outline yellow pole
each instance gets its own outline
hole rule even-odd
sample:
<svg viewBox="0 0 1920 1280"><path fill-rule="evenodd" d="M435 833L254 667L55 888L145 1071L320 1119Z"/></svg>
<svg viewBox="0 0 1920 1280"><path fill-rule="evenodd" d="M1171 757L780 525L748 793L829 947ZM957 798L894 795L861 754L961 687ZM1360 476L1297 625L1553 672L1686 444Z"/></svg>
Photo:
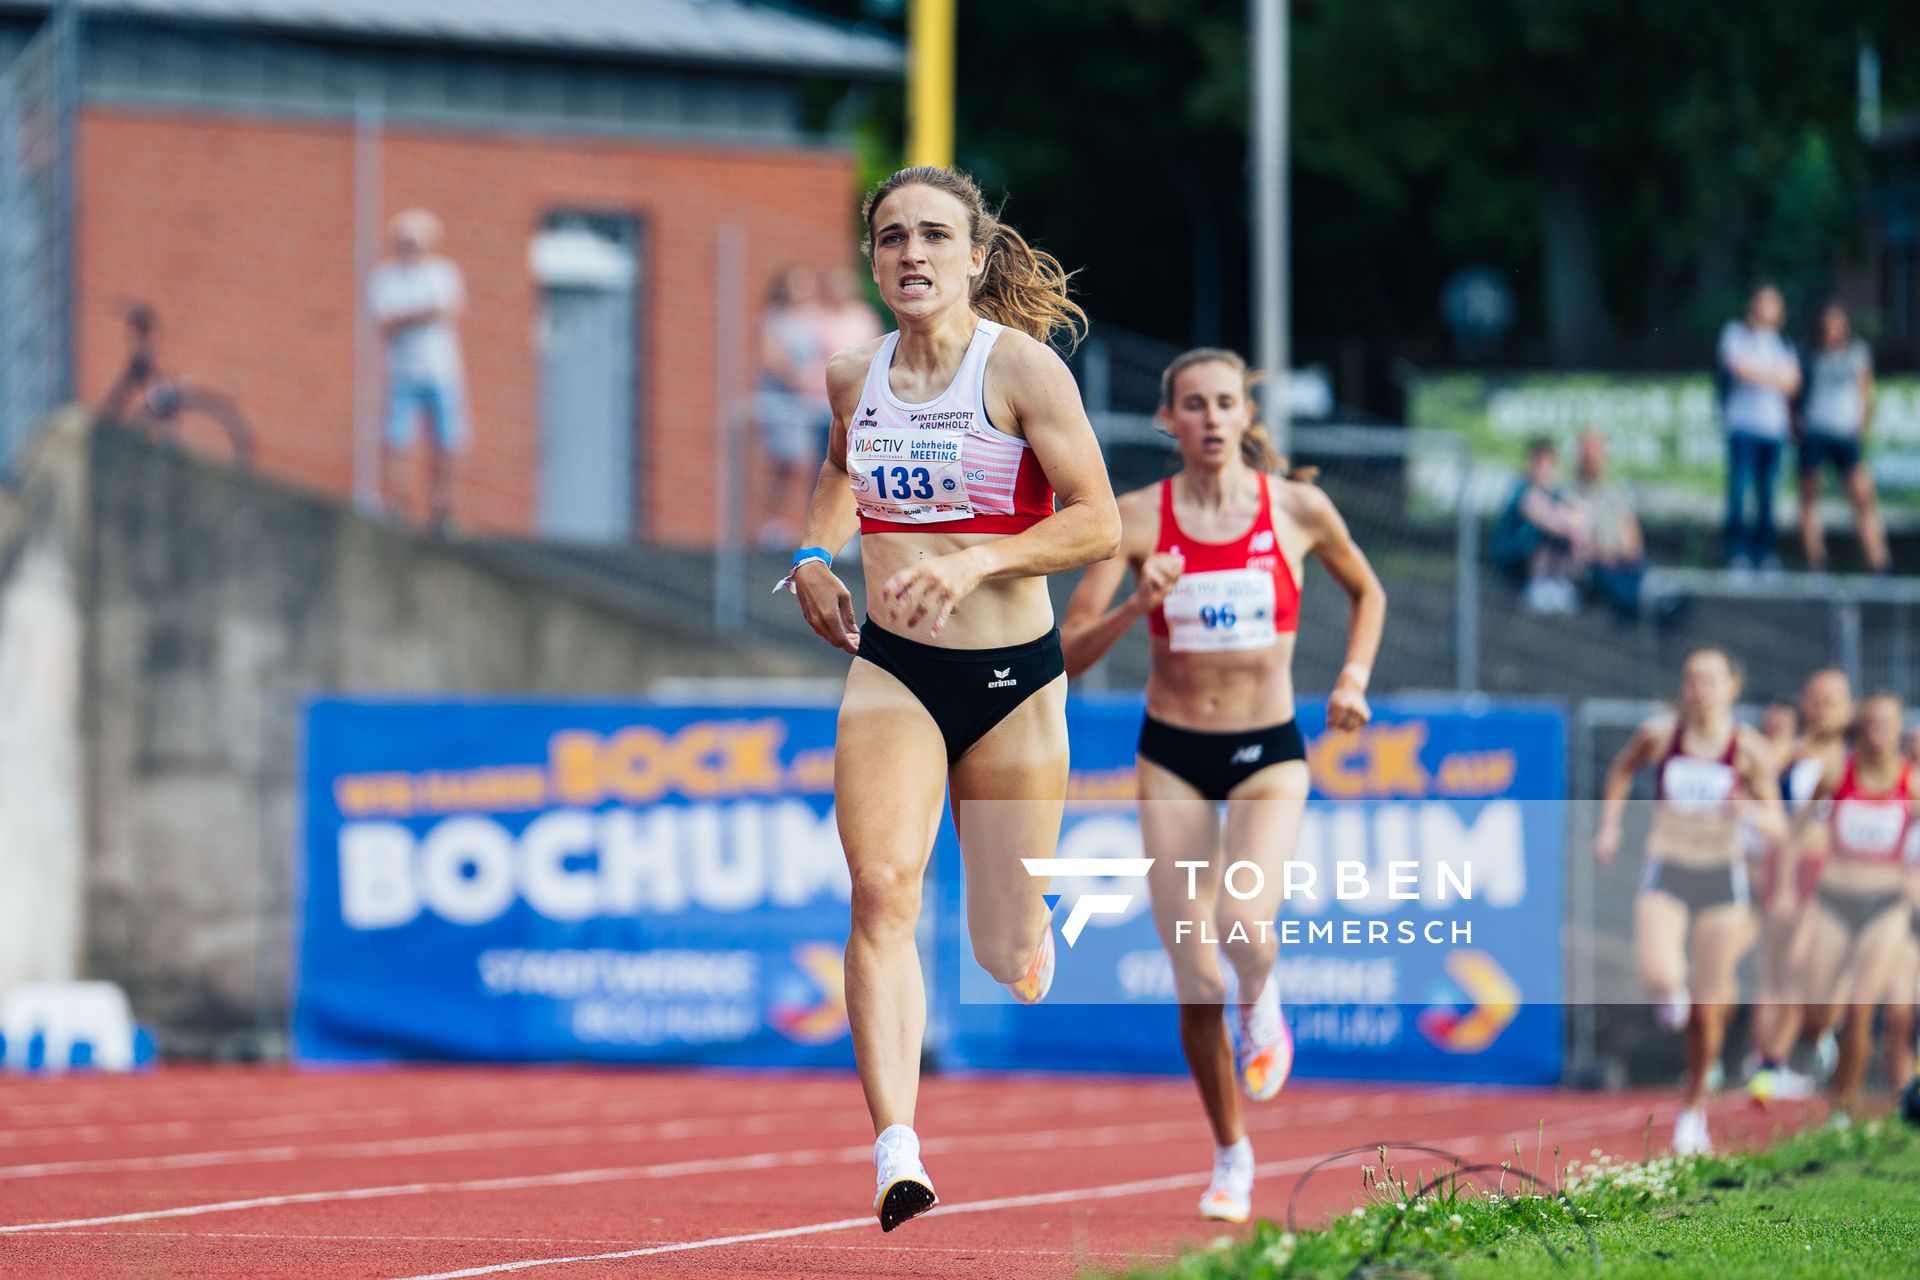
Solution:
<svg viewBox="0 0 1920 1280"><path fill-rule="evenodd" d="M954 54L957 0L912 0L909 21L909 164L949 167L953 164L954 114Z"/></svg>

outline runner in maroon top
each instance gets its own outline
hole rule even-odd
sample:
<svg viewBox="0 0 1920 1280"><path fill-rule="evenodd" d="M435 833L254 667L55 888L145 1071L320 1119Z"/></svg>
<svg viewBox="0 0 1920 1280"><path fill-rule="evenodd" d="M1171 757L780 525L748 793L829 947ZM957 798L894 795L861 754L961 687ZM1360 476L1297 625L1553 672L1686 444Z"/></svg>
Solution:
<svg viewBox="0 0 1920 1280"><path fill-rule="evenodd" d="M1204 349L1181 355L1164 374L1161 420L1177 441L1184 466L1172 479L1121 497L1122 543L1115 557L1088 567L1068 607L1061 635L1067 670L1076 674L1097 662L1144 613L1148 619L1153 654L1136 774L1155 919L1172 964L1182 1039L1217 1144L1213 1179L1199 1209L1208 1218L1241 1222L1250 1214L1254 1162L1235 1094L1235 1079L1256 1102L1277 1094L1291 1069L1292 1047L1272 975L1278 945L1272 924L1281 897L1283 865L1293 854L1309 786L1303 739L1295 722L1292 668L1304 560L1315 555L1351 599L1346 663L1328 699L1329 727L1357 730L1370 715L1364 695L1384 624L1385 593L1326 494L1286 468L1254 418L1247 366L1234 352ZM1247 900L1221 891L1227 865L1251 861L1263 871L1262 887ZM1223 957L1238 976L1237 1055L1223 1013L1228 996ZM1108 608L1130 567L1138 587L1124 605ZM1251 875L1241 875L1234 892L1249 890ZM1223 833L1218 802L1228 801Z"/></svg>
<svg viewBox="0 0 1920 1280"><path fill-rule="evenodd" d="M1757 934L1741 844L1744 820L1763 837L1776 840L1786 831L1773 750L1757 730L1739 723L1733 713L1741 686L1741 673L1726 651L1709 647L1690 653L1682 669L1679 709L1647 720L1614 760L1606 777L1594 852L1600 863L1612 862L1622 841L1622 818L1634 777L1643 767L1655 770L1654 796L1647 833L1645 870L1634 906L1635 965L1664 1026L1686 1034L1685 1106L1676 1120L1672 1144L1677 1154L1701 1154L1712 1150L1705 1111L1711 1066L1718 1061L1730 1012L1738 996L1737 967Z"/></svg>

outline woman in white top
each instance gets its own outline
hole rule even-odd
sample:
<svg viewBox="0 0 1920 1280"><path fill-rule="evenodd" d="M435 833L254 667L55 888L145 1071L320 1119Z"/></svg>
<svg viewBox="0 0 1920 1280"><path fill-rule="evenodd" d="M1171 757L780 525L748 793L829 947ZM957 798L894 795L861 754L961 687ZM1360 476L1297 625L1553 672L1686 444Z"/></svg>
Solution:
<svg viewBox="0 0 1920 1280"><path fill-rule="evenodd" d="M1819 516L1822 466L1832 465L1854 510L1857 531L1868 566L1875 574L1889 571L1889 551L1870 468L1862 464L1873 417L1876 391L1871 348L1852 333L1847 311L1837 302L1828 304L1821 314L1819 344L1808 362L1806 393L1798 424L1797 453L1802 543L1810 570L1823 570L1826 562L1824 531Z"/></svg>
<svg viewBox="0 0 1920 1280"><path fill-rule="evenodd" d="M1055 958L1044 882L1029 876L1021 858L1048 857L1057 840L1068 778L1066 678L1046 577L1108 558L1118 545L1121 525L1102 456L1068 367L1044 341L1059 332L1077 337L1085 317L1067 297L1067 272L994 217L971 178L945 169L919 166L894 173L867 198L863 211L873 275L899 331L834 355L827 371L833 418L829 446L789 582L816 634L853 656L838 720L835 765L836 816L852 879L851 930L845 958L846 997L861 1082L877 1135L875 1211L888 1231L936 1203L913 1126L927 1003L915 938L923 878L948 794L965 861L969 934L976 959L1021 1002L1036 1003L1050 986ZM831 571L831 558L857 533L861 535L868 621L857 625L849 590Z"/></svg>

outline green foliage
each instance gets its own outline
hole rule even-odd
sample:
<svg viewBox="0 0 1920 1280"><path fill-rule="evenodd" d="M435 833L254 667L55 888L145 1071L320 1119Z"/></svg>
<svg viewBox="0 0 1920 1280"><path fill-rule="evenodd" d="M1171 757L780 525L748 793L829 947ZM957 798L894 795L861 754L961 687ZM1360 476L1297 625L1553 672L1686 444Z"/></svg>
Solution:
<svg viewBox="0 0 1920 1280"><path fill-rule="evenodd" d="M1430 347L1441 336L1436 301L1444 277L1466 262L1491 262L1514 281L1524 336L1543 332L1548 177L1577 193L1593 230L1593 274L1615 332L1704 347L1716 326L1741 308L1747 283L1758 274L1776 275L1802 303L1824 290L1833 265L1856 249L1860 207L1875 180L1874 161L1855 129L1854 58L1863 35L1882 49L1889 111L1920 106L1920 4L1865 0L1291 0L1294 326L1307 342L1360 335ZM1011 192L1010 218L1085 274L1081 280L1095 315L1181 342L1219 313L1230 341L1245 339L1248 60L1245 0L1027 0L960 7L958 156L990 189ZM893 89L870 98L884 131L898 138L899 96ZM861 18L864 0L816 0L811 8Z"/></svg>
<svg viewBox="0 0 1920 1280"><path fill-rule="evenodd" d="M1644 1163L1621 1163L1597 1153L1590 1163L1556 1158L1537 1184L1517 1172L1519 1156L1493 1171L1452 1178L1400 1169L1385 1164L1364 1168L1357 1205L1319 1230L1291 1234L1273 1222L1259 1222L1247 1243L1190 1254L1168 1268L1133 1272L1129 1280L1289 1280L1356 1275L1522 1277L1573 1274L1625 1274L1618 1265L1641 1260L1674 1264L1648 1273L1667 1276L1796 1275L1816 1263L1835 1275L1908 1276L1897 1241L1920 1239L1920 1198L1911 1194L1911 1182L1920 1181L1920 1139L1896 1122L1875 1121L1852 1131L1807 1131L1763 1152L1715 1157L1668 1157ZM1893 1187L1882 1216L1864 1222L1850 1255L1845 1244L1814 1257L1798 1234L1756 1241L1755 1220L1817 1220L1824 1211L1862 1203L1862 1186ZM1725 1236L1742 1237L1756 1254L1754 1270L1727 1270ZM1695 1255L1682 1255L1675 1231L1690 1238Z"/></svg>

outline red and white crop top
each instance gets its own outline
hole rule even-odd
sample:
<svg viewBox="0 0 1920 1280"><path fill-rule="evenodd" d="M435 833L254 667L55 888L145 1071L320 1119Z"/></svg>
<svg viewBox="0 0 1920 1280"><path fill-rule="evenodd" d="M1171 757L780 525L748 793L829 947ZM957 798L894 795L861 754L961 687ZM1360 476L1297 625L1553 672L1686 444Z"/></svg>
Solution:
<svg viewBox="0 0 1920 1280"><path fill-rule="evenodd" d="M1279 542L1273 521L1269 477L1261 472L1258 513L1250 529L1238 539L1222 543L1203 542L1187 536L1178 524L1171 480L1162 481L1160 524L1156 552L1181 556L1184 571L1162 604L1149 615L1149 633L1168 638L1173 652L1207 652L1250 650L1274 645L1279 634L1297 631L1300 593Z"/></svg>
<svg viewBox="0 0 1920 1280"><path fill-rule="evenodd" d="M981 318L960 365L948 388L928 403L910 404L897 399L891 389L889 373L900 335L897 331L886 338L871 361L848 438L846 463L863 533L924 531L1018 533L1054 513L1054 493L1027 441L1001 432L989 422L984 403L984 383L990 352L1004 326Z"/></svg>
<svg viewBox="0 0 1920 1280"><path fill-rule="evenodd" d="M1737 763L1739 732L1737 725L1730 734L1727 746L1718 758L1700 758L1684 751L1685 720L1677 719L1672 737L1655 773L1655 799L1682 813L1699 815L1729 804L1740 784Z"/></svg>
<svg viewBox="0 0 1920 1280"><path fill-rule="evenodd" d="M1893 861L1903 857L1913 817L1913 801L1911 787L1912 763L1903 762L1892 791L1879 795L1866 795L1858 785L1855 759L1850 755L1828 812L1833 856L1858 861Z"/></svg>

